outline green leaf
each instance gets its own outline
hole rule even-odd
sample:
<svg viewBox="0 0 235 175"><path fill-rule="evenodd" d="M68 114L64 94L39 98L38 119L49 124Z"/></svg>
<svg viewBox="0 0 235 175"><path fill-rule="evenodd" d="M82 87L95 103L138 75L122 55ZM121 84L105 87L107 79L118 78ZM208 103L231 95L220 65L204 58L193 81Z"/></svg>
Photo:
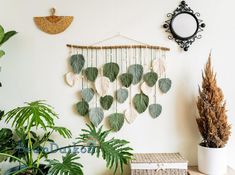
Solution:
<svg viewBox="0 0 235 175"><path fill-rule="evenodd" d="M70 153L72 152L70 151L66 154L67 155L62 157L62 162L60 162L57 160L56 159L52 160L47 160L48 163L50 163L46 166L50 168L48 174L53 175L83 175L83 169L82 171L83 166L79 163L75 162L81 158L74 153Z"/></svg>
<svg viewBox="0 0 235 175"><path fill-rule="evenodd" d="M88 114L89 110L89 104L85 101L83 100L81 101L76 104L77 110L78 113L82 116L86 116Z"/></svg>
<svg viewBox="0 0 235 175"><path fill-rule="evenodd" d="M116 132L120 130L122 127L124 123L124 114L118 113L114 113L110 115L109 114L108 121L111 129Z"/></svg>
<svg viewBox="0 0 235 175"><path fill-rule="evenodd" d="M90 102L92 99L95 93L93 89L91 88L86 88L81 90L81 94L82 100L83 98L86 102Z"/></svg>
<svg viewBox="0 0 235 175"><path fill-rule="evenodd" d="M0 58L4 56L5 54L6 53L2 50L0 50Z"/></svg>
<svg viewBox="0 0 235 175"><path fill-rule="evenodd" d="M132 74L133 78L132 84L137 85L135 84L139 83L142 77L143 73L143 66L139 64L136 64L129 66L128 71L128 73Z"/></svg>
<svg viewBox="0 0 235 175"><path fill-rule="evenodd" d="M116 99L119 103L123 103L127 100L128 96L128 90L126 89L120 88L122 89L117 90L116 93Z"/></svg>
<svg viewBox="0 0 235 175"><path fill-rule="evenodd" d="M0 45L4 44L4 43L10 39L10 38L16 34L18 33L15 31L10 31L5 33L3 38L0 42Z"/></svg>
<svg viewBox="0 0 235 175"><path fill-rule="evenodd" d="M147 73L143 76L144 81L146 82L148 86L153 87L156 83L158 79L158 74L152 71Z"/></svg>
<svg viewBox="0 0 235 175"><path fill-rule="evenodd" d="M54 126L50 127L56 132L60 134L62 137L67 138L72 138L72 134L70 130L64 127Z"/></svg>
<svg viewBox="0 0 235 175"><path fill-rule="evenodd" d="M146 95L142 93L138 94L136 94L133 99L133 102L134 106L138 113L142 113L145 112L146 108L147 109L149 102L149 97Z"/></svg>
<svg viewBox="0 0 235 175"><path fill-rule="evenodd" d="M11 120L12 127L18 128L27 127L29 131L31 127L40 127L44 129L45 131L47 128L47 126L54 126L54 119L59 117L58 116L53 110L53 107L45 103L43 102L45 101L34 101L36 102L26 103L26 105L22 107L18 107L6 113L6 123L9 123Z"/></svg>
<svg viewBox="0 0 235 175"><path fill-rule="evenodd" d="M117 63L111 62L110 63L106 63L103 68L103 75L108 78L109 78L112 83L116 78L119 72L119 67Z"/></svg>
<svg viewBox="0 0 235 175"><path fill-rule="evenodd" d="M132 84L133 79L133 75L129 73L124 73L120 75L119 78L122 85L127 88Z"/></svg>
<svg viewBox="0 0 235 175"><path fill-rule="evenodd" d="M159 87L162 93L166 93L170 90L172 82L171 81L169 78L163 78L159 80Z"/></svg>
<svg viewBox="0 0 235 175"><path fill-rule="evenodd" d="M104 117L104 113L102 109L98 107L96 107L89 110L89 118L93 125L96 127L101 123Z"/></svg>
<svg viewBox="0 0 235 175"><path fill-rule="evenodd" d="M151 104L149 107L149 112L152 117L153 118L157 118L159 115L160 117L160 115L162 111L162 106L159 104Z"/></svg>
<svg viewBox="0 0 235 175"><path fill-rule="evenodd" d="M102 154L102 158L106 161L106 167L110 169L113 169L113 173L116 174L122 175L123 173L123 167L124 165L128 165L133 156L131 152L133 149L129 147L127 147L128 141L113 138L108 140L107 139L110 133L110 130L102 131L102 126L98 129L97 129L91 124L92 125L87 125L89 129L84 129L82 130L83 132L78 139L78 143L90 143L91 141L96 144L93 144L98 146L89 148L93 151L89 151L92 156L95 152L97 157L101 157L101 153ZM119 167L120 173L116 171Z"/></svg>
<svg viewBox="0 0 235 175"><path fill-rule="evenodd" d="M113 101L113 97L109 95L107 95L103 97L100 97L100 103L103 109L108 110L109 110L112 105Z"/></svg>
<svg viewBox="0 0 235 175"><path fill-rule="evenodd" d="M4 111L1 111L0 109L0 120L2 120L2 118L4 115Z"/></svg>
<svg viewBox="0 0 235 175"><path fill-rule="evenodd" d="M81 54L74 54L76 55L72 55L70 59L70 63L72 67L74 73L79 74L84 66L85 64L85 60L83 55Z"/></svg>
<svg viewBox="0 0 235 175"><path fill-rule="evenodd" d="M0 43L1 43L4 37L4 29L0 24Z"/></svg>
<svg viewBox="0 0 235 175"><path fill-rule="evenodd" d="M89 67L85 69L85 74L88 80L94 82L96 79L98 75L98 69L95 67Z"/></svg>

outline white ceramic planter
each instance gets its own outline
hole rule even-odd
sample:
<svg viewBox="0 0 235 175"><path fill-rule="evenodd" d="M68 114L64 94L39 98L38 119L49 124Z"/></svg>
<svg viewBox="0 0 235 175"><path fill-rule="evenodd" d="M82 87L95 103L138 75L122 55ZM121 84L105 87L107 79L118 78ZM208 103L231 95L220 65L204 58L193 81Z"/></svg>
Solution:
<svg viewBox="0 0 235 175"><path fill-rule="evenodd" d="M209 148L198 145L198 167L199 171L205 174L212 175L225 175L227 171L227 154L226 147L222 148Z"/></svg>

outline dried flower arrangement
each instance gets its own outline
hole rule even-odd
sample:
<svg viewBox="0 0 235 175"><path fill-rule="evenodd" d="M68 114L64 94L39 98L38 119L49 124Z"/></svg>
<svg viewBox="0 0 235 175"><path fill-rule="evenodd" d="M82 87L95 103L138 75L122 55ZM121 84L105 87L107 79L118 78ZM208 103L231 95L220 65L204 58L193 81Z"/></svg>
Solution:
<svg viewBox="0 0 235 175"><path fill-rule="evenodd" d="M199 87L199 95L197 103L197 107L199 112L199 117L196 119L200 133L203 138L203 140L200 145L205 147L216 148L221 148L225 146L229 139L231 132L231 126L228 122L228 119L226 113L226 104L224 100L223 92L217 85L216 78L216 74L215 74L211 65L211 55L210 53L208 61L204 69L204 73L202 73L202 77L203 81L202 84L202 88Z"/></svg>

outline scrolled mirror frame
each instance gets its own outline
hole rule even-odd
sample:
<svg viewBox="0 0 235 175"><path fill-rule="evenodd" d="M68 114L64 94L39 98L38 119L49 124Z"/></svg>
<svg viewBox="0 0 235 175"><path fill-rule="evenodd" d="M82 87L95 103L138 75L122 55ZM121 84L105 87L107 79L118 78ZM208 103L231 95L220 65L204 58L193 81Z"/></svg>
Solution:
<svg viewBox="0 0 235 175"><path fill-rule="evenodd" d="M166 30L165 31L170 34L168 37L168 39L173 40L175 40L182 49L184 49L184 51L188 51L189 48L196 39L201 39L202 37L202 35L200 34L206 26L203 20L199 19L200 15L200 13L196 12L193 11L188 5L185 1L181 1L180 5L172 12L174 13L168 13L166 17L171 18L165 22L163 26ZM178 35L177 35L172 27L172 23L175 18L176 17L181 14L184 14L182 13L186 13L192 16L196 20L197 24L197 28L194 34L193 34L189 37L185 37L185 38Z"/></svg>

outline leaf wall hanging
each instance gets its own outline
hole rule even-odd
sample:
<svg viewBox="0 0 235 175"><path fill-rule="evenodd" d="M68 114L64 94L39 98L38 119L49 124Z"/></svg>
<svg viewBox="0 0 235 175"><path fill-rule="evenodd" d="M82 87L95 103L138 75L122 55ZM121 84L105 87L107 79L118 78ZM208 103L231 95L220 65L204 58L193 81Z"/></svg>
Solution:
<svg viewBox="0 0 235 175"><path fill-rule="evenodd" d="M81 90L81 94L82 100L83 98L86 102L90 102L92 99L95 93L93 89L91 88L86 88Z"/></svg>
<svg viewBox="0 0 235 175"><path fill-rule="evenodd" d="M138 115L138 113L131 107L129 108L127 110L126 109L124 113L125 115L126 121L130 124L134 122Z"/></svg>
<svg viewBox="0 0 235 175"><path fill-rule="evenodd" d="M118 113L115 113L111 114L108 118L108 122L110 126L111 129L116 132L120 130L122 127L124 123L124 114Z"/></svg>
<svg viewBox="0 0 235 175"><path fill-rule="evenodd" d="M142 113L145 112L146 108L147 109L149 102L149 97L146 95L142 93L138 94L136 94L133 99L133 102L134 106L138 113Z"/></svg>
<svg viewBox="0 0 235 175"><path fill-rule="evenodd" d="M151 104L149 107L149 112L152 117L153 118L157 118L159 115L160 117L160 115L162 111L162 106L159 104Z"/></svg>
<svg viewBox="0 0 235 175"><path fill-rule="evenodd" d="M106 63L103 68L103 74L104 76L109 78L112 83L116 78L119 72L119 67L117 63L111 62L110 63Z"/></svg>
<svg viewBox="0 0 235 175"><path fill-rule="evenodd" d="M78 74L74 74L73 72L68 72L65 76L66 83L71 87L73 87L75 85L76 81L80 80L79 79L79 78Z"/></svg>
<svg viewBox="0 0 235 175"><path fill-rule="evenodd" d="M89 104L85 101L83 100L81 101L76 104L77 112L82 116L86 116L88 114L89 110Z"/></svg>
<svg viewBox="0 0 235 175"><path fill-rule="evenodd" d="M156 83L158 79L158 74L152 71L150 72L149 72L145 74L144 74L143 78L145 82L146 82L148 86L153 87Z"/></svg>
<svg viewBox="0 0 235 175"><path fill-rule="evenodd" d="M110 86L110 82L109 78L102 76L98 77L97 78L95 81L95 86L97 93L101 96L103 96L107 94L109 90Z"/></svg>
<svg viewBox="0 0 235 175"><path fill-rule="evenodd" d="M158 58L153 60L152 61L152 67L153 71L157 73L160 77L166 72L165 62L163 58Z"/></svg>
<svg viewBox="0 0 235 175"><path fill-rule="evenodd" d="M74 54L76 55L72 55L70 59L70 63L72 67L74 73L79 74L84 66L85 62L84 56L81 54Z"/></svg>
<svg viewBox="0 0 235 175"><path fill-rule="evenodd" d="M119 103L123 103L127 100L128 96L128 90L123 88L119 89L116 91L116 99Z"/></svg>
<svg viewBox="0 0 235 175"><path fill-rule="evenodd" d="M91 122L92 122L95 127L97 127L102 121L104 117L104 113L102 109L99 107L94 107L96 108L91 108L89 111L89 118Z"/></svg>
<svg viewBox="0 0 235 175"><path fill-rule="evenodd" d="M133 78L132 84L137 85L135 84L139 83L142 78L143 72L143 66L139 64L136 64L129 66L128 71L128 73L132 74Z"/></svg>
<svg viewBox="0 0 235 175"><path fill-rule="evenodd" d="M132 84L133 79L133 75L129 73L124 73L120 75L119 78L122 85L123 86L127 88Z"/></svg>
<svg viewBox="0 0 235 175"><path fill-rule="evenodd" d="M146 82L143 82L140 87L140 88L142 92L143 93L147 95L151 95L153 90L153 88L148 86Z"/></svg>
<svg viewBox="0 0 235 175"><path fill-rule="evenodd" d="M95 67L87 67L85 70L85 75L88 80L94 82L96 79L98 75L98 69Z"/></svg>
<svg viewBox="0 0 235 175"><path fill-rule="evenodd" d="M102 108L106 110L109 110L112 105L113 101L113 97L109 95L107 95L103 97L100 97L100 103Z"/></svg>
<svg viewBox="0 0 235 175"><path fill-rule="evenodd" d="M166 93L170 90L172 82L171 81L169 78L163 78L159 80L159 89L160 89L162 93Z"/></svg>

